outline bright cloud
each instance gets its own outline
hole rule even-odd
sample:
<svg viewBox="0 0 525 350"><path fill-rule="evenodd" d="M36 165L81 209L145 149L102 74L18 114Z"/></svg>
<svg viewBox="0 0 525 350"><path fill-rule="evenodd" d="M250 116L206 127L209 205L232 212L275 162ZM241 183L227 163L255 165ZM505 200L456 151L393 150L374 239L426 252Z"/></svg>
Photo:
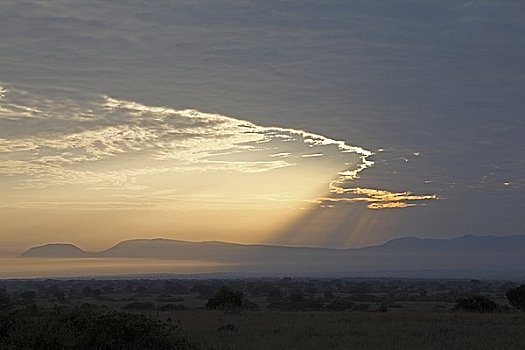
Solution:
<svg viewBox="0 0 525 350"><path fill-rule="evenodd" d="M426 195L415 195L408 191L402 192L392 192L383 190L364 188L350 188L346 189L339 187L333 187L336 194L340 195L344 194L344 197L322 198L317 200L324 205L327 203L344 202L362 202L366 203L368 208L372 209L405 208L419 205L426 201L438 199L438 196L434 194Z"/></svg>
<svg viewBox="0 0 525 350"><path fill-rule="evenodd" d="M70 192L69 201L80 192L88 197L101 190L111 190L111 197L169 202L183 198L203 198L199 188L222 188L214 196L214 203L219 200L226 203L256 203L262 200L287 202L312 200L316 191L309 189L326 185L324 192L333 194L331 198L322 201L368 202L368 208L408 207L410 202L437 198L433 196L415 196L407 192L399 193L352 187L352 181L358 177L359 173L374 164L369 158L373 152L344 142L301 130L260 126L245 120L193 110L179 110L167 107L151 106L106 96L80 100L44 96L9 87L0 89L0 181L7 182L14 197L32 189ZM185 193L160 198L152 194L161 191L173 191L174 187L190 189ZM283 193L281 200L276 200L275 193ZM247 178L248 174L269 174L254 177ZM291 192L284 190L288 187L295 188ZM37 202L47 202L41 198Z"/></svg>

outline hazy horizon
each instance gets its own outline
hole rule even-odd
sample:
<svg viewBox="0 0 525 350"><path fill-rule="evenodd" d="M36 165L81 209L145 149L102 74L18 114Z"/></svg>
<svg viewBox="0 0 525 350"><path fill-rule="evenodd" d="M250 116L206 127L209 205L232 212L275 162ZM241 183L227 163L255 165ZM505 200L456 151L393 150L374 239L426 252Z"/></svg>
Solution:
<svg viewBox="0 0 525 350"><path fill-rule="evenodd" d="M0 259L4 268L0 272L0 278L67 277L98 277L124 275L131 276L149 276L153 278L158 274L177 276L196 276L200 275L219 276L274 276L361 277L454 278L524 278L525 257L521 253L525 247L525 235L513 236L482 236L466 235L450 239L422 239L415 237L408 237L391 240L380 245L350 249L309 247L305 246L251 245L214 241L185 241L169 239L135 239L123 241L99 251L86 251L72 243L56 243L31 247L20 256Z"/></svg>

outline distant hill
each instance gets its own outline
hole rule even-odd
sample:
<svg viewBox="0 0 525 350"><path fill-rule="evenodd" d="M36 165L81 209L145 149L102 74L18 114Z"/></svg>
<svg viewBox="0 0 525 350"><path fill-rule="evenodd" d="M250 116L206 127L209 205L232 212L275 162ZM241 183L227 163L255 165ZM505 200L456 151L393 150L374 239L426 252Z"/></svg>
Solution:
<svg viewBox="0 0 525 350"><path fill-rule="evenodd" d="M509 251L525 248L525 235L501 236L487 236L466 235L449 239L425 239L414 237L405 237L391 240L381 245L382 249L387 250L409 250L413 249L422 250L431 250L435 251L444 250L468 250Z"/></svg>
<svg viewBox="0 0 525 350"><path fill-rule="evenodd" d="M343 274L361 275L441 277L500 276L525 276L525 236L481 236L467 235L450 239L427 239L408 237L391 240L381 245L352 249L339 249L266 245L250 245L220 242L193 242L165 239L141 239L124 241L106 250L96 253L88 253L72 245L48 245L29 249L23 256L55 257L83 257L163 259L176 261L200 261L217 262L229 267L224 272L268 273Z"/></svg>
<svg viewBox="0 0 525 350"><path fill-rule="evenodd" d="M89 257L94 255L83 250L72 244L58 243L55 244L48 244L31 248L24 252L21 256L24 257L30 257L53 258L76 258Z"/></svg>
<svg viewBox="0 0 525 350"><path fill-rule="evenodd" d="M107 257L116 257L153 258L184 260L203 260L237 262L242 262L258 260L267 261L270 259L282 259L299 258L303 256L327 257L343 253L342 250L323 248L309 248L269 245L252 245L231 243L215 241L194 242L165 239L138 239L125 241L119 243L113 247L97 254L98 256Z"/></svg>

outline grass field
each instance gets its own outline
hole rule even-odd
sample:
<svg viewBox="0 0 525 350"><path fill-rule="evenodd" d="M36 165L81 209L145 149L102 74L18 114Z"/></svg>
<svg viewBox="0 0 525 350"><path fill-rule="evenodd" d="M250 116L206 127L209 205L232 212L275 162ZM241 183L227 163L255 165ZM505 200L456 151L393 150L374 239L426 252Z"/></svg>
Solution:
<svg viewBox="0 0 525 350"><path fill-rule="evenodd" d="M506 349L525 349L525 315L516 313L508 314L477 314L449 312L433 312L429 313L404 311L383 313L375 312L280 312L260 311L233 313L205 310L193 310L189 311L163 313L159 316L165 319L170 318L174 324L180 325L188 336L204 349L340 349ZM230 324L234 325L237 331L218 331L219 327Z"/></svg>
<svg viewBox="0 0 525 350"><path fill-rule="evenodd" d="M356 279L301 279L281 278L277 279L141 280L0 280L0 315L18 312L19 341L24 342L27 336L45 336L49 331L27 330L26 323L35 317L39 320L35 327L43 329L53 322L55 328L48 329L67 341L73 333L56 318L74 319L75 313L96 319L100 314L124 313L122 320L128 320L126 315L139 314L147 316L148 322L163 321L161 325L173 336L188 340L188 346L174 348L211 350L264 349L276 350L283 349L437 349L525 349L525 314L509 303L505 292L519 284L514 281L387 279L374 280ZM231 303L214 311L208 302L220 295L223 288L243 299L241 308ZM459 302L470 297L483 298L484 308L458 308ZM8 323L0 323L0 338L10 340L11 329ZM141 334L140 340L147 335L143 330L132 330L130 335ZM97 332L93 339L100 339ZM111 331L109 338L116 337ZM32 346L23 349L35 350Z"/></svg>

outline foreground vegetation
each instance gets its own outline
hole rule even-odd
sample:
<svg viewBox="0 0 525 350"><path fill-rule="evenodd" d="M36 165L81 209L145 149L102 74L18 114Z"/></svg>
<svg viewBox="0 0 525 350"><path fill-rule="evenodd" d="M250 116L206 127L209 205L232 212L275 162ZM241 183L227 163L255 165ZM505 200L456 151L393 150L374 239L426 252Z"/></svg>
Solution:
<svg viewBox="0 0 525 350"><path fill-rule="evenodd" d="M0 281L0 349L98 349L103 350L132 349L416 349L525 349L525 313L520 312L525 304L525 287L517 287L518 283L503 281L454 280L320 280L287 278L283 279L192 280L28 280Z"/></svg>
<svg viewBox="0 0 525 350"><path fill-rule="evenodd" d="M13 349L36 350L40 349L105 350L140 350L144 349L161 350L174 350L192 349L196 347L191 343L174 328L170 328L167 324L141 315L118 312L95 312L84 310L40 310L34 307L26 308L0 314L0 348L8 350Z"/></svg>
<svg viewBox="0 0 525 350"><path fill-rule="evenodd" d="M191 339L198 339L203 349L435 349L523 349L525 345L525 316L518 314L476 314L460 312L427 313L407 311L380 313L368 312L250 312L237 314L203 311L192 311L168 315L181 322ZM227 324L236 326L236 331L218 331Z"/></svg>

